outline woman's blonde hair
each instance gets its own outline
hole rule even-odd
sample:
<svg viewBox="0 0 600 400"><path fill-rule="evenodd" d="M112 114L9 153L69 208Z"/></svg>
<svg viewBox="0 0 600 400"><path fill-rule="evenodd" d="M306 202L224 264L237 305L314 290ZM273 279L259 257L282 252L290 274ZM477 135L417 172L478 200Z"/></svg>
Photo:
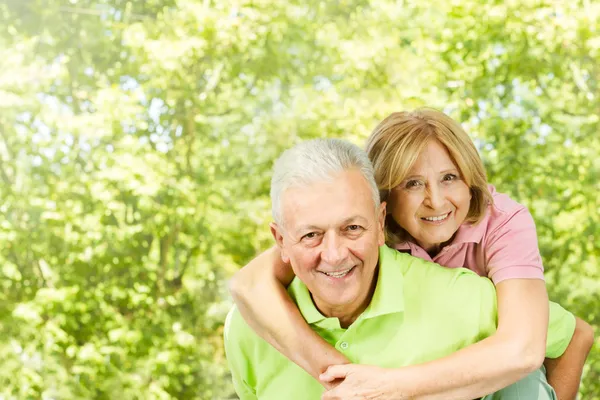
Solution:
<svg viewBox="0 0 600 400"><path fill-rule="evenodd" d="M382 201L388 201L391 190L405 180L416 161L431 139L437 140L445 146L458 168L462 178L470 189L471 194L470 209L464 222L477 223L484 217L488 204L492 204L492 197L488 187L484 166L472 141L460 125L442 112L427 107L410 112L395 112L388 116L376 127L367 141L366 150L374 168L376 180ZM386 241L390 246L405 241L411 236L394 221L389 212L386 222Z"/></svg>

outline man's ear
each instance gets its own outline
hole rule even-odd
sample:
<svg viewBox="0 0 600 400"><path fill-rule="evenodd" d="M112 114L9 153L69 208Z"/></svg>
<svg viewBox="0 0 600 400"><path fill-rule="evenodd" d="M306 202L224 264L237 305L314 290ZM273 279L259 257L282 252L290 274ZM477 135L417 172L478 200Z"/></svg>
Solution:
<svg viewBox="0 0 600 400"><path fill-rule="evenodd" d="M385 201L381 203L379 208L378 217L378 245L381 246L386 243L385 242L385 227L386 211L386 207L387 205Z"/></svg>
<svg viewBox="0 0 600 400"><path fill-rule="evenodd" d="M280 250L281 256L282 259L284 263L289 264L290 260L286 253L285 248L283 244L283 240L282 229L277 223L273 222L269 224L271 232Z"/></svg>

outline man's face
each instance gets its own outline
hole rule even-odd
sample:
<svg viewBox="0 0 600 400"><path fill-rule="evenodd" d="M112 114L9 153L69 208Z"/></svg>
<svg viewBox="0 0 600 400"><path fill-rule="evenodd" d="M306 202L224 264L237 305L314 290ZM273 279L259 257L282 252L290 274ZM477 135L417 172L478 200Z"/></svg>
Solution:
<svg viewBox="0 0 600 400"><path fill-rule="evenodd" d="M273 233L280 247L283 261L291 263L294 272L304 283L310 291L317 306L325 316L339 316L339 310L348 310L353 312L364 303L370 301L369 296L378 260L378 247L384 244L384 234L385 204L378 208L374 205L369 184L357 169L340 173L330 181L323 181L304 186L290 188L283 193L282 204L283 226L271 225Z"/></svg>

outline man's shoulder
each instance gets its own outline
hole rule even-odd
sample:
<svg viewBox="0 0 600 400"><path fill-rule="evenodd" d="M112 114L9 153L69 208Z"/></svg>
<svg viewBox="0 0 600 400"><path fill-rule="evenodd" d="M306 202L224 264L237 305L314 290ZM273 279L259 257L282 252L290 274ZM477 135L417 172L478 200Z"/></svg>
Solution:
<svg viewBox="0 0 600 400"><path fill-rule="evenodd" d="M226 342L232 339L232 333L234 334L237 330L236 328L239 323L239 319L241 316L237 308L234 304L229 311L226 317L224 325L224 338Z"/></svg>
<svg viewBox="0 0 600 400"><path fill-rule="evenodd" d="M224 341L226 354L235 384L237 382L236 390L246 390L253 393L255 397L250 398L273 399L288 399L307 398L319 398L323 390L321 385L299 367L289 360L256 334L245 321L236 306L233 306L226 317L224 329Z"/></svg>
<svg viewBox="0 0 600 400"><path fill-rule="evenodd" d="M235 344L238 346L247 345L251 342L256 341L260 339L244 320L236 305L234 305L227 314L224 326L224 339L227 344Z"/></svg>
<svg viewBox="0 0 600 400"><path fill-rule="evenodd" d="M381 253L384 262L392 268L400 268L405 276L408 274L414 277L424 277L437 276L441 279L455 279L456 277L465 275L480 278L475 272L465 268L450 268L442 266L439 264L410 255L409 253L401 252L383 245Z"/></svg>
<svg viewBox="0 0 600 400"><path fill-rule="evenodd" d="M493 284L489 279L480 276L471 270L464 268L452 268L444 267L436 263L429 261L386 247L382 252L382 257L385 261L387 268L401 268L405 286L412 287L419 287L422 292L431 292L438 293L442 296L447 295L456 295L461 296L461 290L465 288L474 290L466 295L470 297L481 290L486 291L493 290Z"/></svg>
<svg viewBox="0 0 600 400"><path fill-rule="evenodd" d="M243 318L238 308L234 305L227 314L224 325L223 334L226 350L232 351L247 357L269 358L280 354L254 331Z"/></svg>
<svg viewBox="0 0 600 400"><path fill-rule="evenodd" d="M449 268L399 252L395 254L385 250L389 268L401 268L403 295L406 315L411 315L418 321L428 320L427 324L436 320L435 324L446 326L445 334L448 338L468 341L476 337L483 337L494 329L496 313L496 297L494 285L490 280L464 268ZM422 310L427 310L425 318Z"/></svg>

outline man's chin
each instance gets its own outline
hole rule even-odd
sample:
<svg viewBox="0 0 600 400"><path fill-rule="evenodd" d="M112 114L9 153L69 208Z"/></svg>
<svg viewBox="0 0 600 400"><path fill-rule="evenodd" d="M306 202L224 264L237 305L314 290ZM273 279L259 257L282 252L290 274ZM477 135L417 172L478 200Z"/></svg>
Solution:
<svg viewBox="0 0 600 400"><path fill-rule="evenodd" d="M350 295L347 293L341 293L337 294L330 290L319 297L315 299L315 296L312 298L317 301L321 306L326 308L340 310L354 305L358 296L356 295Z"/></svg>

